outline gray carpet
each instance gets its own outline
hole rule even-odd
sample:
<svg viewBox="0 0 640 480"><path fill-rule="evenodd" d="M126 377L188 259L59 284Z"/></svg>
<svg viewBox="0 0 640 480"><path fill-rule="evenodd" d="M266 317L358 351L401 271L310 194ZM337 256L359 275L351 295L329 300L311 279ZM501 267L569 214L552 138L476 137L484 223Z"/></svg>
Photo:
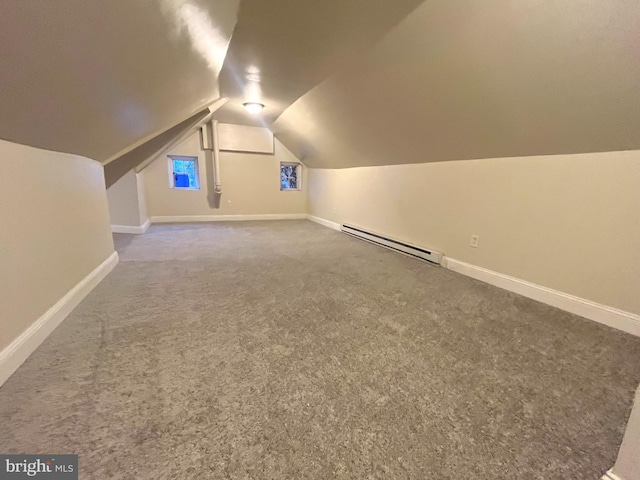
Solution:
<svg viewBox="0 0 640 480"><path fill-rule="evenodd" d="M82 479L596 479L613 464L640 377L640 339L305 221L154 226L143 236L117 235L121 263L0 389L0 451L4 453L78 453Z"/></svg>

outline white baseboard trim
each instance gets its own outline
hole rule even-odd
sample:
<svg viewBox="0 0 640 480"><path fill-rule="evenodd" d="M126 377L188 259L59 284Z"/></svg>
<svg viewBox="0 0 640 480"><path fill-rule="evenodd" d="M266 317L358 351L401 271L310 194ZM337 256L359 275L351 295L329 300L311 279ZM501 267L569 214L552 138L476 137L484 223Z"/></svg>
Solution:
<svg viewBox="0 0 640 480"><path fill-rule="evenodd" d="M113 233L139 234L145 233L151 224L150 220L148 220L140 226L111 225L111 229Z"/></svg>
<svg viewBox="0 0 640 480"><path fill-rule="evenodd" d="M307 219L314 222L330 228L339 231L341 230L340 225L339 223L331 221L315 216L311 215L307 215Z"/></svg>
<svg viewBox="0 0 640 480"><path fill-rule="evenodd" d="M526 281L477 266L445 256L442 262L442 266L456 272L541 302L611 327L618 329L636 336L640 336L640 315L624 311ZM309 220L339 231L341 224L311 215L307 215ZM618 480L614 475L613 480Z"/></svg>
<svg viewBox="0 0 640 480"><path fill-rule="evenodd" d="M445 256L443 264L448 269L504 289L541 302L637 336L640 336L640 315L621 310L568 294L480 267Z"/></svg>
<svg viewBox="0 0 640 480"><path fill-rule="evenodd" d="M231 221L245 221L268 220L284 220L307 219L307 214L249 214L247 215L196 215L174 216L152 216L150 220L152 224L165 223L185 223L208 222Z"/></svg>
<svg viewBox="0 0 640 480"><path fill-rule="evenodd" d="M622 478L616 475L611 471L613 470L608 470L601 478L601 480L623 480Z"/></svg>
<svg viewBox="0 0 640 480"><path fill-rule="evenodd" d="M118 252L113 252L110 256L76 285L55 304L6 347L0 353L0 387L49 335L86 296L115 266L118 262Z"/></svg>

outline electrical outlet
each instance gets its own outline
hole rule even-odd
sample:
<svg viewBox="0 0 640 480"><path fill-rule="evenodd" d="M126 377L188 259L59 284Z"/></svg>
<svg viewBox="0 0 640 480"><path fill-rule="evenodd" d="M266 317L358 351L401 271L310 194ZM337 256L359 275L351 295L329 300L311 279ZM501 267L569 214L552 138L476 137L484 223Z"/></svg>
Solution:
<svg viewBox="0 0 640 480"><path fill-rule="evenodd" d="M474 248L477 248L479 245L479 235L477 234L473 234L471 237L470 246Z"/></svg>

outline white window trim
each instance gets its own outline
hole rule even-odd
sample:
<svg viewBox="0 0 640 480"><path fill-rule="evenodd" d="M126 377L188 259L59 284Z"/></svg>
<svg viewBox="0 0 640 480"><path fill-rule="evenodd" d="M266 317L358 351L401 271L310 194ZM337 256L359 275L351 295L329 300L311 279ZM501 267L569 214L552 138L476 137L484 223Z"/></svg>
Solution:
<svg viewBox="0 0 640 480"><path fill-rule="evenodd" d="M188 190L195 191L200 190L201 183L200 179L199 168L199 156L181 155L167 155L168 163L168 173L169 187L173 189L180 190ZM174 178L173 163L174 160L179 160L194 161L195 165L195 171L198 187L176 187L174 182Z"/></svg>
<svg viewBox="0 0 640 480"><path fill-rule="evenodd" d="M302 191L303 185L303 180L302 175L303 165L298 162L280 162L278 171L279 177L280 191L285 192L289 192ZM282 166L295 166L297 173L297 188L293 189L289 188L289 189L282 188L282 180L281 176Z"/></svg>

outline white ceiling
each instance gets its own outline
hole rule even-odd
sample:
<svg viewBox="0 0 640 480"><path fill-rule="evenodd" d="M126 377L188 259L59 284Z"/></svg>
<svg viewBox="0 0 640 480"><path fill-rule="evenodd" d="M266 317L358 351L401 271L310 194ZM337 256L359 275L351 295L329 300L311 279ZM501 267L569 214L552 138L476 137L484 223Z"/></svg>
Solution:
<svg viewBox="0 0 640 480"><path fill-rule="evenodd" d="M220 78L221 93L230 100L214 116L223 122L252 125L269 125L292 103L319 83L346 66L418 6L424 0L242 0L237 23ZM247 114L241 104L250 100L262 102L266 107L261 115L253 116Z"/></svg>
<svg viewBox="0 0 640 480"><path fill-rule="evenodd" d="M215 115L223 122L265 125L309 166L332 168L542 154L577 153L640 148L640 62L638 58L640 15L637 0L532 0L449 0L440 2L415 0L54 0L0 0L0 138L50 150L81 154L104 162L189 118L222 95L230 99ZM245 100L259 100L267 106L262 114L252 118L240 107Z"/></svg>
<svg viewBox="0 0 640 480"><path fill-rule="evenodd" d="M310 167L334 168L488 158L640 149L640 9L637 0L567 0L561 1L449 0L423 3L376 44L300 98L271 126L278 139Z"/></svg>
<svg viewBox="0 0 640 480"><path fill-rule="evenodd" d="M239 0L103 0L1 0L0 8L0 138L46 149L79 154L103 161L141 139L169 128L201 110L219 96L218 77L235 24Z"/></svg>

